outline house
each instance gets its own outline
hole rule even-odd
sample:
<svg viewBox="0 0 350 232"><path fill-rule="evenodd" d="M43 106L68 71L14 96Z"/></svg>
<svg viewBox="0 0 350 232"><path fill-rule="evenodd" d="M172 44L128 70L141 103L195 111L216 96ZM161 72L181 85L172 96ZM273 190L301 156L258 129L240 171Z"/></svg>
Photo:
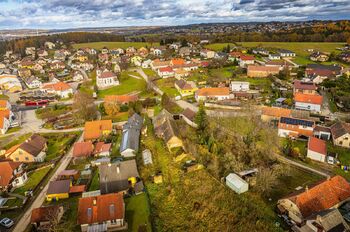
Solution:
<svg viewBox="0 0 350 232"><path fill-rule="evenodd" d="M48 41L44 43L44 46L48 49L54 49L55 48L55 44L51 42Z"/></svg>
<svg viewBox="0 0 350 232"><path fill-rule="evenodd" d="M327 146L325 141L315 137L310 136L308 142L307 157L313 160L321 162L326 162L327 154Z"/></svg>
<svg viewBox="0 0 350 232"><path fill-rule="evenodd" d="M191 54L191 48L189 47L182 47L178 50L180 51L178 52L181 57L183 57L190 56Z"/></svg>
<svg viewBox="0 0 350 232"><path fill-rule="evenodd" d="M198 89L195 83L196 82L190 81L186 81L182 79L175 81L175 87L179 92L181 96L189 96L194 94Z"/></svg>
<svg viewBox="0 0 350 232"><path fill-rule="evenodd" d="M226 182L226 185L234 191L239 194L243 193L248 191L249 185L248 183L236 174L235 173L231 173L225 178Z"/></svg>
<svg viewBox="0 0 350 232"><path fill-rule="evenodd" d="M21 82L19 80L16 75L1 74L0 77L0 88L1 90L5 90L11 93L19 92L23 90Z"/></svg>
<svg viewBox="0 0 350 232"><path fill-rule="evenodd" d="M182 113L181 115L183 120L189 125L195 128L197 127L197 124L195 122L196 113L189 108L186 108Z"/></svg>
<svg viewBox="0 0 350 232"><path fill-rule="evenodd" d="M136 95L106 95L104 99L104 104L105 108L108 104L114 104L123 105L123 104L127 105L131 102L136 102L138 100L138 96Z"/></svg>
<svg viewBox="0 0 350 232"><path fill-rule="evenodd" d="M85 197L79 199L78 207L77 220L77 224L80 225L82 232L103 231L121 231L126 230L128 226L125 220L125 205L122 193L112 193L109 194Z"/></svg>
<svg viewBox="0 0 350 232"><path fill-rule="evenodd" d="M50 68L53 70L60 70L65 69L65 63L61 61L57 60L53 61L50 65Z"/></svg>
<svg viewBox="0 0 350 232"><path fill-rule="evenodd" d="M131 160L101 165L99 167L100 190L102 194L106 194L116 192L125 192L133 187L133 183L135 179L139 177L139 175L135 159Z"/></svg>
<svg viewBox="0 0 350 232"><path fill-rule="evenodd" d="M264 48L260 47L256 48L255 47L252 51L253 54L258 54L266 56L269 55L269 51Z"/></svg>
<svg viewBox="0 0 350 232"><path fill-rule="evenodd" d="M40 88L42 87L42 83L38 77L32 76L30 77L26 79L25 78L25 83L28 87L29 88L31 89Z"/></svg>
<svg viewBox="0 0 350 232"><path fill-rule="evenodd" d="M296 55L296 53L292 51L284 49L279 49L279 53L281 57L295 57Z"/></svg>
<svg viewBox="0 0 350 232"><path fill-rule="evenodd" d="M279 67L280 72L281 71L287 69L287 70L291 70L293 66L290 62L288 62L285 60L270 60L266 62L265 61L265 66L269 66L268 67L274 66Z"/></svg>
<svg viewBox="0 0 350 232"><path fill-rule="evenodd" d="M136 113L135 113L129 118L127 123L123 125L123 130L121 143L120 148L120 152L123 157L134 157L138 151L139 147L141 128L142 130L143 119L141 116Z"/></svg>
<svg viewBox="0 0 350 232"><path fill-rule="evenodd" d="M63 206L55 205L51 205L47 206L42 206L38 208L34 208L31 213L31 217L30 222L34 227L37 231L51 231L52 227L56 224L54 223L59 223L64 213L64 209Z"/></svg>
<svg viewBox="0 0 350 232"><path fill-rule="evenodd" d="M73 146L73 156L74 160L79 159L85 159L91 156L92 156L94 148L94 147L91 141L88 141L84 142L76 142Z"/></svg>
<svg viewBox="0 0 350 232"><path fill-rule="evenodd" d="M157 71L158 69L168 67L170 65L170 61L161 61L158 59L154 60L153 60L150 65L150 66L153 71Z"/></svg>
<svg viewBox="0 0 350 232"><path fill-rule="evenodd" d="M6 134L6 133L8 130L11 124L10 120L5 116L3 115L1 116L0 117L0 130L1 134Z"/></svg>
<svg viewBox="0 0 350 232"><path fill-rule="evenodd" d="M112 145L111 143L98 142L95 146L95 148L93 152L94 156L101 156L105 157L106 156L110 156L111 149Z"/></svg>
<svg viewBox="0 0 350 232"><path fill-rule="evenodd" d="M141 66L143 58L140 56L133 56L130 60L132 64L134 64L136 66Z"/></svg>
<svg viewBox="0 0 350 232"><path fill-rule="evenodd" d="M223 100L233 98L231 97L229 88L225 87L216 87L212 88L202 88L196 91L195 96L195 98L197 102L202 101L206 101L210 100L217 101L221 101Z"/></svg>
<svg viewBox="0 0 350 232"><path fill-rule="evenodd" d="M307 94L297 93L295 94L294 95L295 107L296 109L312 111L319 112L321 112L321 109L323 101L323 97L320 95L311 95Z"/></svg>
<svg viewBox="0 0 350 232"><path fill-rule="evenodd" d="M173 71L175 71L175 78L179 80L180 79L184 77L187 77L189 74L189 72L182 68L179 68Z"/></svg>
<svg viewBox="0 0 350 232"><path fill-rule="evenodd" d="M46 193L46 200L49 201L57 201L61 199L65 199L69 198L69 194L71 185L71 181L69 180L58 180L54 181L50 181L48 189Z"/></svg>
<svg viewBox="0 0 350 232"><path fill-rule="evenodd" d="M93 121L85 122L84 135L84 140L97 140L112 133L112 128L113 128L111 120L101 120L97 121Z"/></svg>
<svg viewBox="0 0 350 232"><path fill-rule="evenodd" d="M116 74L110 71L103 71L99 70L97 71L96 80L96 84L99 90L100 89L104 89L119 85L120 84L118 78Z"/></svg>
<svg viewBox="0 0 350 232"><path fill-rule="evenodd" d="M27 181L28 179L27 173L24 171L23 167L23 163L10 161L1 161L0 164L0 190L3 191L7 191L12 189L15 188L23 186Z"/></svg>
<svg viewBox="0 0 350 232"><path fill-rule="evenodd" d="M336 76L340 75L342 69L340 66L336 65L331 65L313 64L308 64L306 67L305 72L305 76L309 76L314 75L320 76L328 78L336 77Z"/></svg>
<svg viewBox="0 0 350 232"><path fill-rule="evenodd" d="M0 100L0 110L11 110L11 105L9 101L5 100Z"/></svg>
<svg viewBox="0 0 350 232"><path fill-rule="evenodd" d="M280 60L281 58L280 54L276 53L270 53L268 56L269 59L272 60Z"/></svg>
<svg viewBox="0 0 350 232"><path fill-rule="evenodd" d="M53 83L48 83L43 85L42 89L47 93L55 94L61 98L68 98L72 96L73 94L73 89L69 84L59 81L61 82Z"/></svg>
<svg viewBox="0 0 350 232"><path fill-rule="evenodd" d="M293 112L289 109L277 107L273 107L265 106L262 109L261 120L264 122L279 122L280 118L283 117L291 117L292 113Z"/></svg>
<svg viewBox="0 0 350 232"><path fill-rule="evenodd" d="M250 83L248 82L235 81L231 81L230 83L230 87L232 92L245 92L249 90L250 89L249 87Z"/></svg>
<svg viewBox="0 0 350 232"><path fill-rule="evenodd" d="M185 65L185 60L181 58L174 58L170 60L170 66L180 66Z"/></svg>
<svg viewBox="0 0 350 232"><path fill-rule="evenodd" d="M163 68L159 68L158 71L158 75L163 78L173 77L175 74L175 73L172 67L161 67Z"/></svg>
<svg viewBox="0 0 350 232"><path fill-rule="evenodd" d="M148 149L146 149L142 151L142 156L144 165L152 165L153 163L152 158L152 154L150 150Z"/></svg>
<svg viewBox="0 0 350 232"><path fill-rule="evenodd" d="M161 49L157 48L156 47L153 51L153 55L157 56L161 56L163 52Z"/></svg>
<svg viewBox="0 0 350 232"><path fill-rule="evenodd" d="M324 62L328 61L329 57L327 54L317 51L317 52L312 53L310 56L310 60L317 62Z"/></svg>
<svg viewBox="0 0 350 232"><path fill-rule="evenodd" d="M151 63L152 63L152 60L148 59L148 60L143 61L141 65L142 68L149 68Z"/></svg>
<svg viewBox="0 0 350 232"><path fill-rule="evenodd" d="M313 135L313 130L315 126L315 121L300 119L288 117L281 117L278 124L278 136L283 137L289 137L296 138L301 136L308 137L309 137Z"/></svg>
<svg viewBox="0 0 350 232"><path fill-rule="evenodd" d="M279 67L277 66L264 66L248 65L247 70L247 76L250 77L267 77L270 75L275 75L279 73L280 71Z"/></svg>
<svg viewBox="0 0 350 232"><path fill-rule="evenodd" d="M26 47L25 49L25 53L26 55L30 55L35 56L35 54L36 48L34 47Z"/></svg>
<svg viewBox="0 0 350 232"><path fill-rule="evenodd" d="M7 150L5 154L4 154L7 159L10 159L17 162L29 163L34 162L44 162L44 161L46 157L46 151L47 147L46 140L45 138L37 134L34 134L24 142L20 144L14 146Z"/></svg>
<svg viewBox="0 0 350 232"><path fill-rule="evenodd" d="M84 80L84 78L83 74L79 71L78 70L74 72L73 77L73 81L78 82Z"/></svg>
<svg viewBox="0 0 350 232"><path fill-rule="evenodd" d="M328 209L330 210L325 210L313 215L307 219L306 220L305 224L299 227L296 225L292 227L292 231L300 232L317 231L331 232L340 231L344 232L346 231L350 231L350 227L349 226L344 219L342 215L339 211L338 209Z"/></svg>
<svg viewBox="0 0 350 232"><path fill-rule="evenodd" d="M108 54L106 53L102 53L98 54L98 61L102 63L107 62L109 58Z"/></svg>
<svg viewBox="0 0 350 232"><path fill-rule="evenodd" d="M57 176L57 180L69 180L74 181L78 180L80 176L79 171L74 169L69 169L71 170L64 170L60 172Z"/></svg>
<svg viewBox="0 0 350 232"><path fill-rule="evenodd" d="M148 49L144 47L140 47L142 48L139 48L137 52L138 52L139 55L143 57L147 57L149 53Z"/></svg>
<svg viewBox="0 0 350 232"><path fill-rule="evenodd" d="M344 62L346 63L350 63L350 53L348 52L344 52L340 54L339 54L338 58Z"/></svg>
<svg viewBox="0 0 350 232"><path fill-rule="evenodd" d="M48 52L46 50L42 49L37 52L38 57L47 57L48 56Z"/></svg>
<svg viewBox="0 0 350 232"><path fill-rule="evenodd" d="M278 200L277 206L280 212L288 216L292 220L299 225L303 223L309 217L328 209L332 209L336 208L346 201L350 199L350 185L345 178L339 176L335 176L320 182L312 187L306 187L304 191L294 193L285 198Z"/></svg>
<svg viewBox="0 0 350 232"><path fill-rule="evenodd" d="M336 123L330 127L331 132L333 141L333 144L339 146L347 148L350 148L350 123L338 122Z"/></svg>
<svg viewBox="0 0 350 232"><path fill-rule="evenodd" d="M214 58L216 53L215 52L215 51L210 50L206 49L202 49L200 52L200 56L206 59L210 59Z"/></svg>
<svg viewBox="0 0 350 232"><path fill-rule="evenodd" d="M239 66L242 68L244 68L248 66L249 65L253 65L255 61L255 57L250 55L241 55L239 58Z"/></svg>
<svg viewBox="0 0 350 232"><path fill-rule="evenodd" d="M293 94L299 93L313 95L317 95L317 86L312 82L304 82L299 80L295 80L293 84Z"/></svg>
<svg viewBox="0 0 350 232"><path fill-rule="evenodd" d="M314 136L320 139L326 140L330 140L331 138L331 129L328 127L326 127L318 125L314 128Z"/></svg>
<svg viewBox="0 0 350 232"><path fill-rule="evenodd" d="M18 76L24 79L30 77L32 74L31 70L27 68L22 68L18 69Z"/></svg>
<svg viewBox="0 0 350 232"><path fill-rule="evenodd" d="M170 150L177 147L183 147L183 143L181 139L180 138L178 130L172 117L167 111L163 110L162 111L162 112L156 116L153 120L154 129L156 136L163 139L167 146L169 150Z"/></svg>

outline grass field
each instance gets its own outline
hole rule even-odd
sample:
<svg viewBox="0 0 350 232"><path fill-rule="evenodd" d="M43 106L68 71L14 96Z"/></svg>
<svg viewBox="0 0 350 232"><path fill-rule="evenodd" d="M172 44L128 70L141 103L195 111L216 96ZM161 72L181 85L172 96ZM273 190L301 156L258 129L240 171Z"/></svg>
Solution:
<svg viewBox="0 0 350 232"><path fill-rule="evenodd" d="M94 42L90 43L84 43L74 44L73 47L74 48L76 49L83 48L87 47L97 49L101 49L105 47L109 48L107 49L112 49L121 48L125 49L132 46L136 48L146 47L159 46L159 43L152 43L154 44L143 42Z"/></svg>
<svg viewBox="0 0 350 232"><path fill-rule="evenodd" d="M97 168L94 172L90 185L88 191L92 191L99 190L99 186L100 188L99 183L100 185L99 180L99 172Z"/></svg>
<svg viewBox="0 0 350 232"><path fill-rule="evenodd" d="M44 177L49 171L50 169L50 167L47 167L37 170L34 171L28 175L28 180L25 185L19 188L15 189L14 193L24 195L25 192L31 189L34 189Z"/></svg>
<svg viewBox="0 0 350 232"><path fill-rule="evenodd" d="M47 161L49 161L58 157L62 155L66 152L67 152L70 147L70 146L76 139L80 132L72 132L70 133L59 133L45 134L44 136L47 140L47 155L45 159Z"/></svg>
<svg viewBox="0 0 350 232"><path fill-rule="evenodd" d="M134 92L142 91L146 89L146 82L142 79L138 79L131 77L130 77L128 72L123 72L119 78L120 84L120 85L110 88L103 90L99 90L98 93L98 97L101 98L105 97L107 95L119 95L128 94ZM130 74L134 75L133 73Z"/></svg>
<svg viewBox="0 0 350 232"><path fill-rule="evenodd" d="M175 79L171 78L167 78L163 79L158 79L155 83L160 89L170 97L175 97L179 95L180 95L174 85L175 81Z"/></svg>
<svg viewBox="0 0 350 232"><path fill-rule="evenodd" d="M142 194L125 199L126 209L126 219L128 223L128 231L133 232L143 231L146 232L151 232L150 211L147 196L144 192L143 194ZM138 229L141 227L145 227L144 230Z"/></svg>

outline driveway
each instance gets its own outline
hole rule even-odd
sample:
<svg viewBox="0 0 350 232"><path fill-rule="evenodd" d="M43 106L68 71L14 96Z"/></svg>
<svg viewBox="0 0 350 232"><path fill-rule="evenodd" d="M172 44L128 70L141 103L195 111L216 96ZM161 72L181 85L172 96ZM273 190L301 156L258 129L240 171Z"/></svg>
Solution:
<svg viewBox="0 0 350 232"><path fill-rule="evenodd" d="M49 182L55 180L60 172L66 169L70 162L71 162L73 151L73 145L72 147L67 154L63 156L59 164L58 163L59 166L54 173L47 184L45 185L41 191L37 196L30 206L24 213L16 224L12 231L18 232L22 232L26 230L27 226L30 224L30 219L32 210L41 206L45 200L47 189L48 191ZM79 142L83 140L83 134L82 134L77 141Z"/></svg>

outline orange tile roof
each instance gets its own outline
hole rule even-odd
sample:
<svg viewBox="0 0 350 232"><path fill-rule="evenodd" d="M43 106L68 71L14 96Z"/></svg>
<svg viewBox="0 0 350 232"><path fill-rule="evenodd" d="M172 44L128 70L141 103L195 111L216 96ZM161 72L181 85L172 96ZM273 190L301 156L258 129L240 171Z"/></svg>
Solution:
<svg viewBox="0 0 350 232"><path fill-rule="evenodd" d="M314 95L298 93L295 93L294 97L294 101L297 102L299 102L308 103L321 105L323 101L323 97L320 95Z"/></svg>
<svg viewBox="0 0 350 232"><path fill-rule="evenodd" d="M81 193L85 191L86 185L79 185L77 186L71 186L69 192L70 193Z"/></svg>
<svg viewBox="0 0 350 232"><path fill-rule="evenodd" d="M85 197L79 199L78 212L78 224L87 224L100 223L116 219L124 219L125 210L123 197L123 193L113 193L109 194L101 195L94 197Z"/></svg>
<svg viewBox="0 0 350 232"><path fill-rule="evenodd" d="M315 152L325 155L327 155L327 149L326 142L323 140L319 139L315 137L310 137L308 143L308 149Z"/></svg>
<svg viewBox="0 0 350 232"><path fill-rule="evenodd" d="M106 97L105 95L104 102L107 103L115 103L113 102L120 103L126 103L133 102L138 100L138 96L136 95L107 95Z"/></svg>
<svg viewBox="0 0 350 232"><path fill-rule="evenodd" d="M71 87L69 84L68 84L64 82L57 82L59 83L54 83L48 84L43 87L45 89L51 89L55 91L64 91L72 88Z"/></svg>
<svg viewBox="0 0 350 232"><path fill-rule="evenodd" d="M10 116L10 110L6 109L8 110L0 110L0 116L1 118L6 117L8 120Z"/></svg>
<svg viewBox="0 0 350 232"><path fill-rule="evenodd" d="M278 74L279 70L279 67L277 66L261 66L253 65L249 65L247 68L248 71L253 71L268 72L277 72Z"/></svg>
<svg viewBox="0 0 350 232"><path fill-rule="evenodd" d="M86 122L85 125L84 134L84 138L85 140L96 139L100 138L101 135L102 137L102 131L111 131L112 129L112 120L100 120L98 121L94 121Z"/></svg>
<svg viewBox="0 0 350 232"><path fill-rule="evenodd" d="M292 111L289 109L282 108L278 107L269 107L267 106L262 108L262 114L265 115L277 117L290 117Z"/></svg>
<svg viewBox="0 0 350 232"><path fill-rule="evenodd" d="M20 162L4 161L5 162L0 162L0 186L5 187L7 187L10 183L12 178L13 172L14 170L18 168L21 164Z"/></svg>
<svg viewBox="0 0 350 232"><path fill-rule="evenodd" d="M255 57L250 55L241 55L240 58L242 60L255 60Z"/></svg>
<svg viewBox="0 0 350 232"><path fill-rule="evenodd" d="M229 95L229 89L228 87L224 87L222 88L203 88L198 90L197 93L198 96L220 96Z"/></svg>
<svg viewBox="0 0 350 232"><path fill-rule="evenodd" d="M9 101L5 100L0 100L0 107L3 108L7 107L7 102Z"/></svg>
<svg viewBox="0 0 350 232"><path fill-rule="evenodd" d="M178 65L184 65L185 64L185 60L180 58L173 58L175 59L171 59L171 63L173 66Z"/></svg>
<svg viewBox="0 0 350 232"><path fill-rule="evenodd" d="M89 141L87 142L77 142L74 144L73 151L73 157L87 157L92 155L93 151L93 144Z"/></svg>
<svg viewBox="0 0 350 232"><path fill-rule="evenodd" d="M345 178L339 176L335 176L327 180L323 181L310 189L298 194L297 194L287 198L295 203L298 207L303 217L305 218L315 213L328 209L349 198L350 198L350 185Z"/></svg>

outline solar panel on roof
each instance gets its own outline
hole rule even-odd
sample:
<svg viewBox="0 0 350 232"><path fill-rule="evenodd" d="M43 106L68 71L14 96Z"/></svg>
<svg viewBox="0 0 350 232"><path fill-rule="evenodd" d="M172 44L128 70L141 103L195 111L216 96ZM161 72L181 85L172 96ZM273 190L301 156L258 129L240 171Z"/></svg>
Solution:
<svg viewBox="0 0 350 232"><path fill-rule="evenodd" d="M311 127L314 125L314 122L300 119L290 118L285 117L281 117L280 122L282 123L294 125L300 125L304 126Z"/></svg>

